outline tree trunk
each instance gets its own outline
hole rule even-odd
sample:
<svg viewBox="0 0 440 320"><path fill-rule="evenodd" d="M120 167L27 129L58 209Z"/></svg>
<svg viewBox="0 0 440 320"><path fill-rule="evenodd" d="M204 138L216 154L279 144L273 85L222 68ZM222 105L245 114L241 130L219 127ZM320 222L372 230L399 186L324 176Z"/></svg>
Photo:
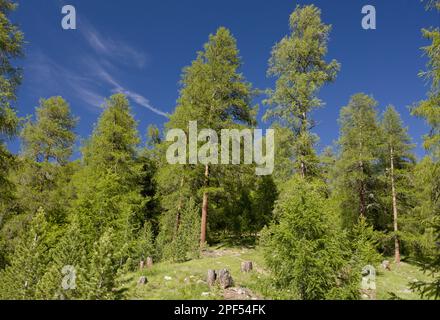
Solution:
<svg viewBox="0 0 440 320"><path fill-rule="evenodd" d="M301 129L300 136L302 136L306 131L307 133L307 113L305 112L302 113L301 125ZM306 172L307 170L305 162L302 158L300 164L301 176L304 179L306 176L307 172ZM307 156L306 155L304 151L304 146L302 146L303 148L302 152L301 152L303 157Z"/></svg>
<svg viewBox="0 0 440 320"><path fill-rule="evenodd" d="M306 175L306 170L304 161L301 161L301 177L304 179Z"/></svg>
<svg viewBox="0 0 440 320"><path fill-rule="evenodd" d="M362 180L360 180L359 191L359 196L360 204L359 202L360 217L363 218L366 216L366 212L365 193L365 188L364 181ZM360 160L359 165L361 173L365 172L364 171L364 168L362 160L361 162Z"/></svg>
<svg viewBox="0 0 440 320"><path fill-rule="evenodd" d="M391 169L390 170L391 180L392 194L393 216L393 221L395 236L395 263L398 264L400 263L400 244L399 239L397 235L398 229L398 220L397 222L398 217L397 200L395 183L394 170L394 151L392 147L390 151L390 155L391 153L390 160L390 165Z"/></svg>
<svg viewBox="0 0 440 320"><path fill-rule="evenodd" d="M182 189L184 185L184 179L183 177L181 178L180 189L179 200L177 209L175 227L175 231L173 237L174 238L176 237L179 230L181 217L182 203Z"/></svg>
<svg viewBox="0 0 440 320"><path fill-rule="evenodd" d="M361 180L358 182L360 183L359 188L359 202L360 200L359 206L360 216L361 218L365 218L366 214L366 209L365 188L365 184L363 178L364 170L364 166L362 150L363 150L362 133L362 127L359 133L360 134L359 141L359 169L361 173Z"/></svg>
<svg viewBox="0 0 440 320"><path fill-rule="evenodd" d="M364 218L366 214L365 215L366 210L365 199L365 191L364 184L361 180L360 185L359 191L360 203L360 217L363 218Z"/></svg>
<svg viewBox="0 0 440 320"><path fill-rule="evenodd" d="M200 244L202 248L205 245L206 241L207 224L208 208L209 195L207 191L205 191L203 195L202 211L201 224L201 231ZM205 170L205 187L209 187L209 165L206 165Z"/></svg>

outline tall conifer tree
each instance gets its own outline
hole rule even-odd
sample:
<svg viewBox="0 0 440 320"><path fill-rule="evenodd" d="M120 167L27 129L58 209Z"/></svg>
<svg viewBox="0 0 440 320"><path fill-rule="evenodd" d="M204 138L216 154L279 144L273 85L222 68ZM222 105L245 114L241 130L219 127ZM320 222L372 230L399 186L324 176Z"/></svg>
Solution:
<svg viewBox="0 0 440 320"><path fill-rule="evenodd" d="M377 114L377 102L372 98L364 94L357 94L351 97L349 104L341 109L339 121L341 129L339 141L340 153L339 158L336 163L338 192L340 197L340 203L343 214L344 224L348 226L353 223L357 222L359 217L363 218L367 218L368 209L374 207L372 204L378 200L374 198L374 188L376 176L374 173L374 164L378 157L379 148L381 144L381 139Z"/></svg>
<svg viewBox="0 0 440 320"><path fill-rule="evenodd" d="M318 93L321 87L327 83L334 81L340 68L338 62L334 60L329 63L325 61L331 26L324 24L321 20L321 11L313 5L298 6L290 17L290 35L285 36L273 49L269 64L268 75L277 77L276 88L269 92L269 97L265 102L273 107L268 110L265 116L266 119L273 119L283 126L292 130L296 139L293 145L293 152L295 159L295 167L303 177L307 175L316 175L316 169L318 161L314 148L317 138L310 130L316 125L309 115L313 110L323 105L322 101L318 97Z"/></svg>
<svg viewBox="0 0 440 320"><path fill-rule="evenodd" d="M236 41L228 29L220 27L215 34L209 36L209 40L189 67L185 68L182 77L182 87L176 110L171 116L167 129L179 128L188 133L189 121L198 121L198 130L211 129L219 133L221 129L238 128L240 124L251 125L255 124L255 114L250 106L251 92L251 86L239 72L241 61L237 47ZM194 169L190 169L192 177L180 176L176 181L182 185L194 182L194 178L200 181L202 185L197 188L203 189L202 202L201 232L200 239L202 246L206 241L209 201L209 191L212 186L210 182L213 171L212 165L206 164L203 169L198 166ZM182 190L183 186L177 186L177 190Z"/></svg>
<svg viewBox="0 0 440 320"><path fill-rule="evenodd" d="M389 106L385 112L381 124L384 137L385 153L385 162L389 164L386 167L388 172L392 203L394 240L395 244L395 261L398 265L400 262L400 242L398 234L399 230L398 223L399 199L402 193L399 182L402 180L402 176L409 171L410 167L414 161L414 157L411 153L413 146L407 131L407 128L403 127L403 124L399 114L393 106Z"/></svg>
<svg viewBox="0 0 440 320"><path fill-rule="evenodd" d="M16 25L10 21L9 16L18 6L15 2L8 0L2 0L0 3L0 216L4 215L12 196L13 185L9 180L7 174L13 163L13 157L6 148L4 142L17 134L18 120L14 106L16 99L16 91L22 79L22 70L14 65L15 60L23 56L23 43L24 39L23 34Z"/></svg>

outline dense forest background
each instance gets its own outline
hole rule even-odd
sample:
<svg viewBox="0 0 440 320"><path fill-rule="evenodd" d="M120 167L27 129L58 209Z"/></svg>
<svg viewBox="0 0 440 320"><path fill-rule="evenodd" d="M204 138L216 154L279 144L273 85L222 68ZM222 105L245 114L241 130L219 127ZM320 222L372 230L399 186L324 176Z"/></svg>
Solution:
<svg viewBox="0 0 440 320"><path fill-rule="evenodd" d="M156 261L182 262L197 258L210 245L221 242L256 245L262 248L272 283L285 299L359 299L362 267L375 264L392 255L397 265L404 259L435 275L430 282L418 281L410 285L425 298L438 298L440 294L440 33L438 26L427 26L421 33L431 43L420 52L428 57L429 63L420 77L432 85L424 101L414 102L411 111L414 116L425 119L431 128L424 138L424 146L429 155L420 160L414 155L412 139L395 108L388 105L383 113L379 112L379 102L364 93L355 93L340 110L338 142L318 154L316 147L319 138L314 132L313 111L325 103L319 99L319 88L337 80L340 63L326 60L331 26L322 21L320 9L313 5L298 6L289 18L290 32L273 47L267 75L276 79L276 87L259 91L240 73L241 61L236 41L228 29L221 27L213 34L191 64L183 69L180 93L175 110L169 117L165 130L177 128L188 130L189 121L197 120L199 129L240 129L257 127L257 106L252 106L252 97L264 93L268 110L263 119L275 130L275 170L272 176L256 176L253 165L170 165L164 156L170 143L156 126L149 126L147 144L142 146L128 98L120 93L109 97L90 137L82 143L80 160L71 161L78 120L61 96L41 99L33 117L18 118L16 114L16 92L24 74L18 63L23 57L24 34L9 18L16 5L12 0L0 0L0 299L124 299L124 291L118 289L118 276L137 268L140 260L151 257ZM77 277L75 290L63 290L64 266L74 266ZM14 155L6 148L6 141L19 135L22 147L20 154ZM440 1L429 1L426 10L440 10Z"/></svg>

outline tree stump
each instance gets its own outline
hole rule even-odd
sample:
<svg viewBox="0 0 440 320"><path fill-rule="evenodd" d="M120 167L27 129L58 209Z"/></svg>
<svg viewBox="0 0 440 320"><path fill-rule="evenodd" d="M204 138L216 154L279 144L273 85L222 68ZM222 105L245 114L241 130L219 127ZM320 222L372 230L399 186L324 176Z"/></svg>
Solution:
<svg viewBox="0 0 440 320"><path fill-rule="evenodd" d="M382 262L382 268L385 270L391 271L390 262L391 261L385 260Z"/></svg>
<svg viewBox="0 0 440 320"><path fill-rule="evenodd" d="M249 272L253 270L253 263L250 261L246 261L241 263L241 271L246 273Z"/></svg>
<svg viewBox="0 0 440 320"><path fill-rule="evenodd" d="M215 270L210 270L212 269L208 270L207 281L208 284L211 288L214 285L217 279L217 275Z"/></svg>
<svg viewBox="0 0 440 320"><path fill-rule="evenodd" d="M229 270L225 269L221 269L223 270L219 270L218 275L218 280L220 285L222 289L226 289L233 286L233 280Z"/></svg>
<svg viewBox="0 0 440 320"><path fill-rule="evenodd" d="M146 264L147 268L149 268L149 269L153 267L153 261L152 257L147 257Z"/></svg>
<svg viewBox="0 0 440 320"><path fill-rule="evenodd" d="M144 262L145 261L141 260L139 266L139 267L141 271L144 267Z"/></svg>
<svg viewBox="0 0 440 320"><path fill-rule="evenodd" d="M138 281L138 285L144 285L148 282L146 277L145 276L141 276Z"/></svg>

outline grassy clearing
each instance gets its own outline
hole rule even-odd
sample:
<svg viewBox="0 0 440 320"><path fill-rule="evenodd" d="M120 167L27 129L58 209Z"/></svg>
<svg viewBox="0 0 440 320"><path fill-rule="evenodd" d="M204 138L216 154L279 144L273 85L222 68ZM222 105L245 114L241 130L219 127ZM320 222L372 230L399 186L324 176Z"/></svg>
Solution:
<svg viewBox="0 0 440 320"><path fill-rule="evenodd" d="M393 294L402 299L409 300L419 300L420 296L416 293L411 291L409 283L415 281L420 280L425 281L430 279L430 277L422 272L418 267L404 262L399 265L391 264L391 271L384 270L380 267L377 267L377 299L381 300L390 299L391 295Z"/></svg>
<svg viewBox="0 0 440 320"><path fill-rule="evenodd" d="M265 278L264 261L261 251L250 248L230 248L218 246L211 248L202 258L182 263L156 263L152 269L127 274L121 277L122 287L126 290L128 299L155 300L173 300L177 299L190 300L206 300L225 299L223 291L219 289L210 290L205 281L208 269L229 269L234 279L235 287L249 289L253 294L253 298L260 298L277 297L277 292L263 292L260 280ZM376 296L378 300L390 299L393 294L402 299L420 299L419 295L409 290L409 282L417 280L428 280L429 278L415 266L402 262L400 266L391 265L391 271L385 271L379 265L377 269ZM241 261L253 261L256 272L246 274L240 271ZM149 282L145 285L137 285L137 281L142 276L146 276Z"/></svg>
<svg viewBox="0 0 440 320"><path fill-rule="evenodd" d="M208 269L229 269L233 277L235 283L235 287L244 287L253 291L257 286L258 276L254 273L245 274L240 271L241 262L249 260L253 261L255 270L262 269L263 263L263 259L261 254L258 250L246 248L224 248L219 247L211 249L200 259L190 261L183 263L161 263L154 265L152 269L131 273L126 275L121 279L123 286L127 291L129 299L159 299L163 300L174 299L190 299L194 300L201 299L205 300L210 299L223 299L223 294L220 289L211 291L205 281ZM143 286L137 285L137 281L142 276L146 276L148 280L147 284Z"/></svg>

